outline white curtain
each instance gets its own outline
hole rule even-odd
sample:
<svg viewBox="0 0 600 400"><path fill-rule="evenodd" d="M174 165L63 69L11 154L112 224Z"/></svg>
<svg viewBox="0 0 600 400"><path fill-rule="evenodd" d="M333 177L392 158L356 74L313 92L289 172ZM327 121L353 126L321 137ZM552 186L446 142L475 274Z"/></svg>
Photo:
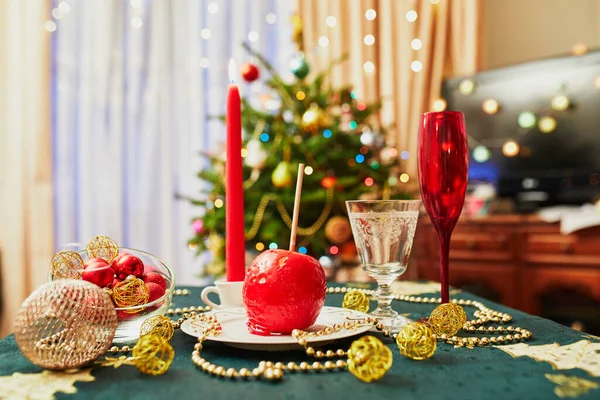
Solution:
<svg viewBox="0 0 600 400"><path fill-rule="evenodd" d="M12 324L21 303L34 289L46 281L53 250L52 174L50 118L49 105L49 34L43 27L48 13L46 0L0 0L0 94L0 186L0 338L12 331Z"/></svg>
<svg viewBox="0 0 600 400"><path fill-rule="evenodd" d="M55 226L55 244L58 249L72 242L86 243L91 237L101 234L111 237L121 245L145 250L155 254L174 268L178 284L190 284L201 271L201 263L187 247L187 240L192 236L191 219L201 212L175 195L196 195L202 185L195 174L205 163L199 155L200 151L218 152L224 148L225 129L221 121L207 121L208 116L224 113L229 58L234 57L237 63L252 61L241 46L242 40L255 39L251 44L266 55L280 71L285 71L293 50L289 18L295 7L295 1L253 0L55 0L52 20L58 24L52 40L53 79L52 83ZM257 83L246 85L242 83L243 95L257 95L266 88Z"/></svg>

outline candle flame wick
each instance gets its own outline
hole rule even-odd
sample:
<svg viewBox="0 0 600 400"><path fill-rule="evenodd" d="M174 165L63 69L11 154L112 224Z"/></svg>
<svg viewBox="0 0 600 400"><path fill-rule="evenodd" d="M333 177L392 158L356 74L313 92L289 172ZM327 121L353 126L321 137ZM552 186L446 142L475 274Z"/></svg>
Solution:
<svg viewBox="0 0 600 400"><path fill-rule="evenodd" d="M233 58L231 58L229 62L229 79L231 83L234 83L235 81L236 64Z"/></svg>

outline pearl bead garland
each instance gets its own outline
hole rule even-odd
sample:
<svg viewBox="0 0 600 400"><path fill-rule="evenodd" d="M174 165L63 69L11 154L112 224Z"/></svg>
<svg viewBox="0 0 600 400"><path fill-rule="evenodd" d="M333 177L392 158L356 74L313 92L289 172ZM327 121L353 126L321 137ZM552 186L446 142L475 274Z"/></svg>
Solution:
<svg viewBox="0 0 600 400"><path fill-rule="evenodd" d="M318 359L330 359L323 363L319 361L298 363L292 362L287 363L262 361L254 368L227 368L213 364L201 356L204 341L210 336L219 335L222 329L216 317L203 314L212 308L200 306L169 309L165 314L170 315L183 314L177 321L171 321L174 329L178 329L184 321L190 318L196 318L207 324L194 347L192 354L192 362L206 373L223 378L281 380L285 371L290 372L330 371L346 369L348 364L348 352L342 349L322 351L308 345L308 338L328 335L343 329L351 330L366 324L371 324L386 337L391 337L396 340L397 334L384 329L383 325L375 318L369 316L361 320L349 321L324 328L315 332L293 330L292 335L308 356ZM466 321L462 329L466 332L474 334L507 333L496 336L479 338L475 336L465 337L442 335L437 336L438 341L453 345L455 348L464 347L472 349L476 346L481 347L528 340L533 336L529 330L520 327L506 326L482 326L488 323L509 323L513 318L508 314L492 310L478 301L459 299L453 299L451 303L463 306L471 306L477 309L474 313L475 319ZM395 295L393 300L415 303L436 304L441 303L441 298L403 295ZM326 292L332 294L344 294L348 292L357 291L369 296L374 296L374 290L359 289L344 287L329 287ZM128 346L119 347L114 346L109 349L110 353L128 352L132 349ZM183 289L175 295L189 295L189 290Z"/></svg>

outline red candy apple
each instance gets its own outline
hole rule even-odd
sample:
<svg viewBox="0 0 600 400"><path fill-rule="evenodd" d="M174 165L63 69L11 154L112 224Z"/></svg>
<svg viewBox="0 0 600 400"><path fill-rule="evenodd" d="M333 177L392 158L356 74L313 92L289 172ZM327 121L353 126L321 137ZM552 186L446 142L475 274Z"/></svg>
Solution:
<svg viewBox="0 0 600 400"><path fill-rule="evenodd" d="M269 250L260 254L252 263L247 271L243 287L243 301L246 306L248 315L248 327L250 332L255 334L268 335L272 333L289 333L296 329L305 329L314 324L323 306L326 295L326 277L323 269L317 260L312 257L295 252L284 250Z"/></svg>
<svg viewBox="0 0 600 400"><path fill-rule="evenodd" d="M107 264L100 262L96 262L92 264L85 268L82 274L82 279L89 282L93 283L101 287L105 287L113 283L114 274L114 270Z"/></svg>
<svg viewBox="0 0 600 400"><path fill-rule="evenodd" d="M126 278L130 275L140 278L144 272L144 266L142 261L138 257L128 254L118 255L115 259L112 264L114 270L117 278L122 280Z"/></svg>
<svg viewBox="0 0 600 400"><path fill-rule="evenodd" d="M158 285L162 288L163 292L166 290L167 284L166 280L165 279L160 273L154 272L147 272L143 275L143 279L145 283L154 283Z"/></svg>

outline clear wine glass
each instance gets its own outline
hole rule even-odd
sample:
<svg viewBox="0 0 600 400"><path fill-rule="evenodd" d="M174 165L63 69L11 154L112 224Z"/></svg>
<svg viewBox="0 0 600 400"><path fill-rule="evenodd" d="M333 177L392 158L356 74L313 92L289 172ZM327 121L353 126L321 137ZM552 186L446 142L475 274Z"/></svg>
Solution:
<svg viewBox="0 0 600 400"><path fill-rule="evenodd" d="M401 316L390 307L394 296L391 285L394 280L405 272L410 254L418 219L420 200L381 200L358 201L346 201L350 221L354 238L362 265L366 273L377 281L378 285L375 295L378 303L376 309L370 314L378 318L385 328L391 331L397 331L407 323L412 322L407 318Z"/></svg>
<svg viewBox="0 0 600 400"><path fill-rule="evenodd" d="M467 187L468 171L468 151L464 117L463 113L452 111L432 112L421 115L418 142L418 165L421 197L426 210L438 234L440 250L440 274L442 303L449 303L449 286L448 269L450 240L452 232L462 211Z"/></svg>

